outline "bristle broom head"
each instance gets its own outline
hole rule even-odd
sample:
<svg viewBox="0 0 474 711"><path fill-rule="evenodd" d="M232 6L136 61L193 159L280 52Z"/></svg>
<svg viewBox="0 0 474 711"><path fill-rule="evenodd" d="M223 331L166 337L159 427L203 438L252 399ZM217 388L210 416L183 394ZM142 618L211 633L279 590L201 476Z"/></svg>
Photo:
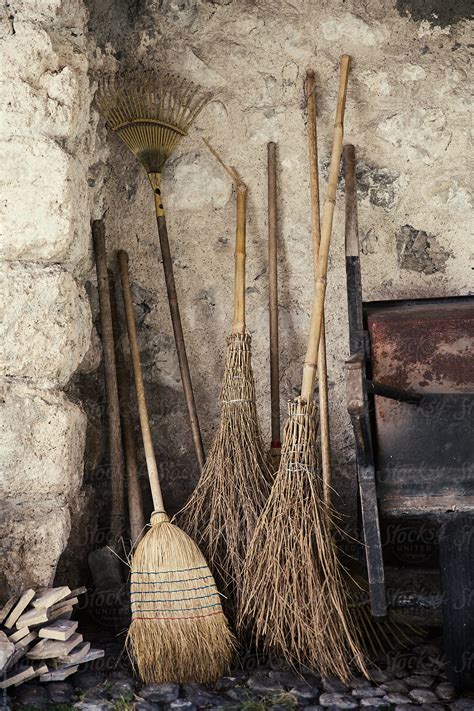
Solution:
<svg viewBox="0 0 474 711"><path fill-rule="evenodd" d="M158 77L149 71L138 74L125 74L121 76L108 77L101 82L96 97L96 103L109 128L119 136L132 152L142 163L148 173L161 173L164 164L188 130L192 123L211 97L210 93L204 93L195 85L175 75L169 74Z"/></svg>
<svg viewBox="0 0 474 711"><path fill-rule="evenodd" d="M231 663L234 651L234 639L223 613L219 594L212 575L200 550L192 540L163 514L153 516L151 528L138 545L132 559L131 570L131 591L132 621L127 638L127 647L143 683L185 682L210 683L226 673Z"/></svg>
<svg viewBox="0 0 474 711"><path fill-rule="evenodd" d="M258 421L255 399L255 389L251 366L251 339L248 334L242 335L233 334L229 337L224 377L221 395L221 414L219 426L199 481L190 499L182 511L179 519L184 528L199 544L207 558L221 590L226 597L225 610L233 618L239 607L244 561L255 526L270 491L272 475L268 454L264 445Z"/></svg>
<svg viewBox="0 0 474 711"><path fill-rule="evenodd" d="M299 399L289 402L289 417L285 426L280 466L269 498L257 525L249 550L244 573L242 618L247 625L253 623L257 642L261 642L267 651L280 653L293 668L304 664L325 676L332 674L342 679L349 679L352 664L366 674L363 655L358 643L357 631L352 628L345 585L334 539L335 526L333 513L324 501L323 486L316 459L316 406Z"/></svg>

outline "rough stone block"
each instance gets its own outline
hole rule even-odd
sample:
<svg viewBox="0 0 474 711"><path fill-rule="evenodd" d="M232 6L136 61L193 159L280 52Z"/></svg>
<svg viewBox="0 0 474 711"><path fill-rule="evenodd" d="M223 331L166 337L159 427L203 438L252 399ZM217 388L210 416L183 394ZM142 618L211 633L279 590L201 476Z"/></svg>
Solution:
<svg viewBox="0 0 474 711"><path fill-rule="evenodd" d="M41 500L36 507L32 501L30 507L11 507L6 511L0 511L0 537L2 541L2 568L3 578L9 590L19 591L28 587L36 588L52 586L57 562L66 544L70 528L70 517L68 509L58 501L50 503L48 509Z"/></svg>
<svg viewBox="0 0 474 711"><path fill-rule="evenodd" d="M85 168L82 164L60 148L56 141L39 136L17 136L0 143L2 158L0 173L0 189L3 197L0 205L1 253L2 259L17 260L65 261L72 249L79 258L86 254L89 246L89 226L85 212L87 205L86 193L87 187Z"/></svg>
<svg viewBox="0 0 474 711"><path fill-rule="evenodd" d="M4 386L0 388L2 419L3 424L0 436L0 450L2 454L2 498L15 501L17 505L25 501L46 500L59 496L70 499L80 487L82 479L86 424L86 416L79 406L69 401L63 393L28 389L24 387Z"/></svg>
<svg viewBox="0 0 474 711"><path fill-rule="evenodd" d="M64 385L81 363L91 346L91 318L89 304L85 294L70 274L59 268L12 264L7 263L0 269L0 300L6 308L3 317L3 334L0 347L0 376L31 378L47 383L52 381Z"/></svg>

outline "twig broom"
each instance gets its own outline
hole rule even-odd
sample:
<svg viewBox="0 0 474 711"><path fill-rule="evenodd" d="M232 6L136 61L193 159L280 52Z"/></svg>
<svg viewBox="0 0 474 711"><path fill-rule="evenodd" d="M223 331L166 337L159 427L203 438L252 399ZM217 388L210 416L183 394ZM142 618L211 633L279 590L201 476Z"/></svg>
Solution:
<svg viewBox="0 0 474 711"><path fill-rule="evenodd" d="M214 681L229 668L233 652L233 638L222 610L220 599L213 577L199 548L184 532L170 522L164 507L148 417L129 282L127 253L120 251L118 258L142 435L154 507L151 519L151 528L141 540L134 551L131 566L131 590L132 622L128 633L127 644L140 676L145 683L181 682L197 682L202 683Z"/></svg>
<svg viewBox="0 0 474 711"><path fill-rule="evenodd" d="M213 149L210 149L230 174L234 182L237 198L237 214L235 260L234 310L232 333L229 337L223 383L221 393L221 414L219 426L199 481L190 499L183 509L181 521L186 531L197 540L207 556L220 588L227 599L226 610L233 616L239 607L244 560L255 525L270 490L271 472L258 421L255 399L255 388L251 365L251 338L245 329L246 188L234 170L226 167Z"/></svg>
<svg viewBox="0 0 474 711"><path fill-rule="evenodd" d="M196 456L201 470L205 459L191 379L179 309L165 216L161 186L161 174L166 162L199 113L210 99L210 94L203 94L193 84L173 75L167 74L159 80L148 72L135 77L127 76L118 79L108 78L101 83L95 100L109 128L118 135L145 168L153 191L162 258L169 305L184 394L189 416Z"/></svg>
<svg viewBox="0 0 474 711"><path fill-rule="evenodd" d="M343 122L350 57L344 55L341 59L341 71L328 185L325 204L308 344L303 372L302 395L289 403L289 417L285 426L280 467L269 498L257 525L247 558L245 572L242 616L253 620L257 639L263 641L265 649L279 651L289 663L295 666L303 664L316 669L323 675L332 673L343 679L349 678L351 663L365 673L364 660L349 621L343 580L334 539L332 510L325 504L323 481L317 469L316 444L316 407L312 397L320 342L328 260L339 166L343 140Z"/></svg>

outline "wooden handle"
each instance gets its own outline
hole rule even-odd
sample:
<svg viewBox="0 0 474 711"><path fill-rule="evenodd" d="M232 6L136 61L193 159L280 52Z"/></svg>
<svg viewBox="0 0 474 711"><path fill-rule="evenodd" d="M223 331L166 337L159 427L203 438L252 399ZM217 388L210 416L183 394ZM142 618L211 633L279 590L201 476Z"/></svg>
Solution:
<svg viewBox="0 0 474 711"><path fill-rule="evenodd" d="M304 366L301 398L309 402L312 398L319 347L321 336L329 252L336 195L338 175L343 143L343 126L350 59L349 55L343 55L341 59L339 87L328 184L323 214L320 246L315 281L315 288L307 349Z"/></svg>
<svg viewBox="0 0 474 711"><path fill-rule="evenodd" d="M122 436L127 476L127 491L131 541L133 546L138 543L144 531L145 523L142 494L139 479L137 453L132 420L129 375L129 370L126 366L121 341L120 324L117 305L115 278L113 272L109 270L109 288L116 353L117 379L120 407Z"/></svg>
<svg viewBox="0 0 474 711"><path fill-rule="evenodd" d="M361 276L358 228L356 167L355 149L353 145L346 145L343 152L344 158L345 184L345 237L346 273L348 308L350 354L364 357L364 335Z"/></svg>
<svg viewBox="0 0 474 711"><path fill-rule="evenodd" d="M110 536L111 546L115 548L124 531L124 515L125 511L124 492L124 466L121 435L119 398L117 382L114 339L107 269L107 259L105 243L105 226L103 220L94 220L92 224L93 245L96 263L103 353L107 401L108 435L111 471L111 499Z"/></svg>
<svg viewBox="0 0 474 711"><path fill-rule="evenodd" d="M235 255L235 274L234 297L234 305L233 334L245 334L245 275L246 253L246 208L247 188L242 182L236 186L236 232Z"/></svg>
<svg viewBox="0 0 474 711"><path fill-rule="evenodd" d="M165 215L157 213L157 220L161 251L170 312L182 383L183 390L186 402L191 428L194 446L199 467L202 471L205 462L205 458L197 411L186 350L179 308L169 243Z"/></svg>
<svg viewBox="0 0 474 711"><path fill-rule="evenodd" d="M279 344L278 321L278 257L277 214L277 164L276 159L277 147L275 143L269 142L267 148L268 199L268 252L269 274L269 298L270 362L271 406L271 449L281 449L280 401L279 378Z"/></svg>
<svg viewBox="0 0 474 711"><path fill-rule="evenodd" d="M154 508L155 512L165 512L159 479L158 469L154 452L148 414L138 345L136 328L130 287L128 267L128 254L121 249L117 254L118 265L120 272L127 329L129 339L135 385L143 443Z"/></svg>
<svg viewBox="0 0 474 711"><path fill-rule="evenodd" d="M306 77L306 88L308 119L308 143L310 178L311 214L314 272L316 276L321 237L320 226L320 201L317 138L317 116L315 90L315 76L313 70L308 70ZM324 496L326 503L330 505L331 483L330 436L326 348L324 310L323 312L317 366L319 402L321 460Z"/></svg>

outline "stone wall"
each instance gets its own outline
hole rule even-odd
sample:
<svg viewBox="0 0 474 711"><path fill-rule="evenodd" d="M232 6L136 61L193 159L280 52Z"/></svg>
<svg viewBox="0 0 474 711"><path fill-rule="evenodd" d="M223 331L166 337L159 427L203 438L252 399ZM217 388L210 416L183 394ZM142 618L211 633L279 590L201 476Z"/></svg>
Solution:
<svg viewBox="0 0 474 711"><path fill-rule="evenodd" d="M333 1L147 0L125 3L90 0L90 31L100 46L111 48L123 66L148 66L159 72L176 71L215 92L213 98L164 170L164 189L179 297L205 443L208 448L220 415L218 402L226 335L231 330L235 201L227 178L200 139L206 136L227 162L237 167L249 188L247 287L248 328L253 338L253 359L262 424L269 442L269 399L266 235L266 142L272 140L279 144L281 389L282 415L288 398L299 392L312 290L309 196L303 86L306 67L316 69L322 191L325 191L337 87L338 58L345 51L353 57L347 104L346 140L357 146L364 297L372 300L467 294L472 284L472 266L469 262L468 126L470 119L466 69L469 28L466 3L458 4L451 20L439 2L357 0ZM129 250L139 334L156 444L165 477L165 499L174 510L184 502L198 475L181 391L150 192L143 170L114 136L109 136L110 155L104 192L110 246ZM353 441L345 406L343 363L348 354L343 225L343 191L339 190L329 272L327 318L332 445L336 488L342 497L341 506L350 509L355 505Z"/></svg>
<svg viewBox="0 0 474 711"><path fill-rule="evenodd" d="M63 390L74 372L81 368L97 368L100 353L92 336L91 310L83 284L85 274L91 267L89 228L90 212L89 166L95 161L95 120L90 119L91 86L85 29L87 14L81 0L24 0L4 3L0 29L2 113L0 127L1 161L0 192L2 333L0 351L2 421L0 450L1 472L0 523L2 546L1 595L29 586L51 585L59 557L67 544L71 526L71 513L78 501L83 476L86 417L82 405L67 398Z"/></svg>

